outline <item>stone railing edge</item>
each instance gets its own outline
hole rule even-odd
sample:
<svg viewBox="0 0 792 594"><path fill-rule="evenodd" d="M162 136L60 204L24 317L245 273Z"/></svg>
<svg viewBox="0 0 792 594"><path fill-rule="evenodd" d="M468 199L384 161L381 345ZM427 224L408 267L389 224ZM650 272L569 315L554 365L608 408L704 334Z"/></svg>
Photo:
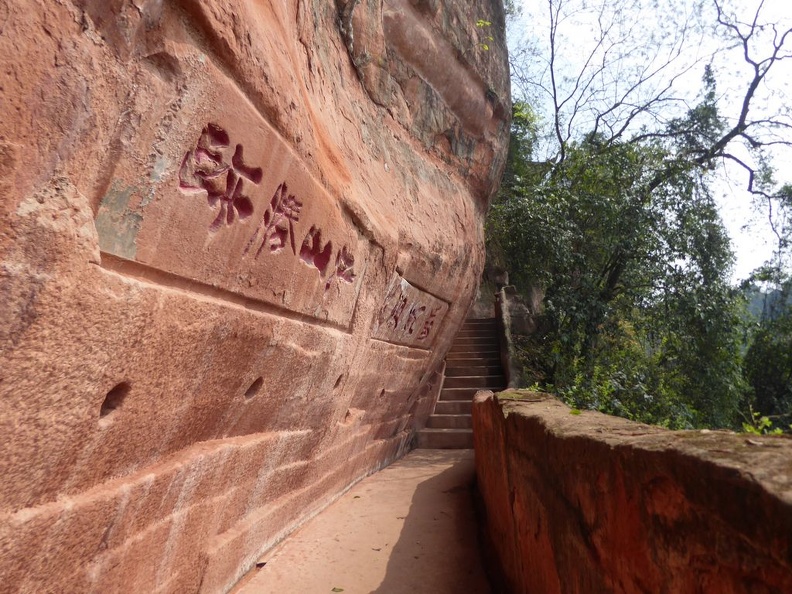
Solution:
<svg viewBox="0 0 792 594"><path fill-rule="evenodd" d="M512 324L512 310L511 306L517 293L514 286L503 286L496 295L495 309L498 322L498 329L500 345L500 353L501 361L507 380L507 389L516 389L522 386L523 374L523 367L517 355Z"/></svg>

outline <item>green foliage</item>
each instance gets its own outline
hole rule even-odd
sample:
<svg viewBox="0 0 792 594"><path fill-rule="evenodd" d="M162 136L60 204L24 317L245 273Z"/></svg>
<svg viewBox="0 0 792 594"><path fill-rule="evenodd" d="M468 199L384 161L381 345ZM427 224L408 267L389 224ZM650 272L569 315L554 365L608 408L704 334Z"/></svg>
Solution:
<svg viewBox="0 0 792 594"><path fill-rule="evenodd" d="M504 0L504 10L507 23L514 20L518 18L522 15L523 10L521 5L515 0Z"/></svg>
<svg viewBox="0 0 792 594"><path fill-rule="evenodd" d="M512 109L512 120L508 154L507 159L508 165L504 173L501 183L503 190L500 196L507 196L511 197L522 189L534 186L540 181L543 172L547 171L546 165L532 162L531 157L537 141L539 122L536 114L529 104L521 101L514 101Z"/></svg>
<svg viewBox="0 0 792 594"><path fill-rule="evenodd" d="M792 300L789 295L792 290L792 280L788 279L779 284L770 284L768 289L762 294L764 302L753 325L749 346L745 355L745 376L750 388L751 417L755 407L761 417L776 419L776 428L784 426L792 419ZM777 279L779 273L766 266L759 270L756 276L761 279Z"/></svg>
<svg viewBox="0 0 792 594"><path fill-rule="evenodd" d="M508 270L511 279L524 294L544 294L538 332L517 341L530 384L557 394L576 409L588 408L675 428L712 426L740 429L742 410L751 410L747 424L761 433L785 428L792 419L792 211L792 184L778 186L770 163L774 146L791 146L789 109L767 112L768 93L781 92L771 78L788 59L792 30L788 23L768 21L761 2L747 8L739 3L697 2L687 6L676 2L547 0L540 35L533 26L511 56L512 81L519 97L536 99L532 105L516 101L506 172L487 221L488 257L491 265ZM776 257L754 274L753 283L739 291L728 280L733 255L711 191L715 173L727 162L746 175L748 193L765 208L777 243ZM698 100L677 85L688 71L704 66ZM727 93L718 91L714 64L731 73ZM704 59L702 39L718 49ZM588 26L592 35L580 40L581 26ZM515 2L507 2L507 16L517 10Z"/></svg>
<svg viewBox="0 0 792 594"><path fill-rule="evenodd" d="M743 290L752 303L749 320L750 328L744 364L745 374L749 389L746 399L749 403L750 417L748 425L757 427L757 418L763 423L761 431L773 426L772 432L782 431L792 420L792 277L789 266L792 244L792 189L788 184L773 192L774 183L772 170L764 164L760 184L766 200L770 206L770 221L777 240L776 249L773 258L757 269L744 285Z"/></svg>
<svg viewBox="0 0 792 594"><path fill-rule="evenodd" d="M749 408L749 416L747 417L747 421L742 423L742 428L744 432L756 435L782 435L784 431L780 428L772 428L773 424L771 420L766 416L762 416L761 413L755 411L751 408Z"/></svg>
<svg viewBox="0 0 792 594"><path fill-rule="evenodd" d="M489 44L494 41L494 37L488 33L482 37L477 46L484 51L489 51L490 47ZM478 29L485 30L489 29L492 25L492 24L489 20L477 19L476 26Z"/></svg>
<svg viewBox="0 0 792 594"><path fill-rule="evenodd" d="M714 104L714 82L706 72L704 98L685 117L668 123L669 135L640 142L612 141L595 134L565 146L565 159L552 163L532 163L529 156L536 138L537 117L525 104L516 104L511 146L502 191L494 203L487 221L488 248L492 258L509 270L512 281L523 291L540 285L546 294L540 332L523 345L534 380L552 389L571 406L596 410L675 428L736 425L745 387L741 372L744 299L727 283L732 256L729 242L707 183L707 170L683 157L701 150L705 138L721 127Z"/></svg>

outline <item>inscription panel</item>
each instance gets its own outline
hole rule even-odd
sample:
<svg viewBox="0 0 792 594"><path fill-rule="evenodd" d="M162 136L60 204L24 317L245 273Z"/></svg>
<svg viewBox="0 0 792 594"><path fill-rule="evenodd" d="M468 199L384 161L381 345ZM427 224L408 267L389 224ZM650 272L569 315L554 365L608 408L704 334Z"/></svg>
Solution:
<svg viewBox="0 0 792 594"><path fill-rule="evenodd" d="M406 346L429 349L433 343L434 339L449 308L448 303L412 285L396 272L390 281L381 307L378 312L373 328L372 337L381 340Z"/></svg>
<svg viewBox="0 0 792 594"><path fill-rule="evenodd" d="M209 83L192 95L215 97L184 107L178 121L185 123L182 130L170 131L175 141L156 147L159 175L141 169L142 154L153 152L142 137L117 168L112 187L99 206L96 223L103 252L154 269L348 328L368 259L368 244L336 202L313 178L290 148L225 77L207 63Z"/></svg>

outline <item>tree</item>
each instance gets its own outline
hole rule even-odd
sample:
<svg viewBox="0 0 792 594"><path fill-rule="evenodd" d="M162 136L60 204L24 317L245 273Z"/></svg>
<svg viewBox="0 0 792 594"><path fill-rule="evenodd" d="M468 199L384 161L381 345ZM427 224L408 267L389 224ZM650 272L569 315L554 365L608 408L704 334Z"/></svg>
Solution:
<svg viewBox="0 0 792 594"><path fill-rule="evenodd" d="M777 315L763 318L753 337L745 359L746 378L751 388L752 410L775 421L779 428L786 429L792 421L792 307L787 303L786 307L780 308Z"/></svg>
<svg viewBox="0 0 792 594"><path fill-rule="evenodd" d="M728 285L731 249L712 196L713 175L729 161L747 173L747 190L771 202L781 195L771 188L767 151L786 144L787 112L766 115L754 110L775 71L788 59L789 30L760 21L762 3L746 23L716 0L676 11L651 33L635 27L650 4L637 0L572 4L572 0L548 0L548 34L545 42L525 45L512 57L517 93L538 108L528 133L516 126L502 193L493 206L488 226L491 251L524 287L540 284L546 293L544 331L533 339L540 378L577 404L670 425L735 425L744 389L741 367L741 296ZM564 27L573 24L578 30L587 14L595 17L587 21L597 35L579 68L573 72L563 57ZM717 60L734 49L747 68L738 97L717 91ZM704 73L695 102L676 89L695 69ZM711 51L690 51L705 46L707 7L719 42ZM541 60L518 63L541 50ZM524 157L529 148L537 161Z"/></svg>
<svg viewBox="0 0 792 594"><path fill-rule="evenodd" d="M504 10L507 22L511 22L519 18L522 14L522 6L515 1L517 0L504 0Z"/></svg>
<svg viewBox="0 0 792 594"><path fill-rule="evenodd" d="M788 429L792 420L792 270L789 265L792 248L792 187L784 186L774 194L769 194L765 197L769 206L768 216L777 241L774 257L753 273L752 277L744 283L744 290L758 302L759 307L754 308L753 313L757 320L751 336L745 359L745 369L746 379L750 387L750 412L766 417L780 429ZM771 185L773 180L765 180Z"/></svg>
<svg viewBox="0 0 792 594"><path fill-rule="evenodd" d="M709 140L695 156L701 162L728 155L722 150L736 139L753 149L787 143L791 122L789 109L780 100L778 109L757 115L751 109L782 89L767 84L788 59L791 27L761 19L765 3L754 1L754 11L726 6L723 0L700 0L692 3L675 0L546 0L543 19L539 12L528 15L532 22L538 21L548 30L519 39L510 49L514 95L534 105L548 125L544 158L562 161L566 142L589 133L602 135L608 142L626 139L638 143L646 138L637 132L643 128L651 136L670 133L665 123L690 109L696 73L708 63L734 74L734 89L719 99L727 99L723 118L729 125L722 134ZM583 55L578 61L568 60L569 55Z"/></svg>
<svg viewBox="0 0 792 594"><path fill-rule="evenodd" d="M728 356L735 348L719 349L718 344L737 344L736 310L726 274L731 252L710 194L687 171L657 187L648 201L642 193L647 164L663 160L663 150L621 143L604 146L594 137L579 143L570 143L564 164L539 180L528 176L527 183L512 185L492 207L488 223L491 254L500 254L514 281L524 289L539 283L545 290L544 332L531 347L543 350L541 376L576 404L679 427L694 423L728 424L739 402L739 361ZM683 406L683 393L696 393L699 397Z"/></svg>

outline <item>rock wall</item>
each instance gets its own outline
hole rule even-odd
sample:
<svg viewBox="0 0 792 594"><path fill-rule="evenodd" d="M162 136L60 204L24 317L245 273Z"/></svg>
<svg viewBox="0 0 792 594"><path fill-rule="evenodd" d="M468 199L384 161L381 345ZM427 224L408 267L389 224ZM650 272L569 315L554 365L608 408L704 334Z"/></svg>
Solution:
<svg viewBox="0 0 792 594"><path fill-rule="evenodd" d="M507 391L495 397L490 391L477 394L473 412L477 475L484 513L485 546L491 565L502 580L498 591L520 593L600 593L693 594L702 592L768 594L792 591L792 440L782 437L759 437L707 431L672 432L593 412L577 414L550 396L522 391Z"/></svg>
<svg viewBox="0 0 792 594"><path fill-rule="evenodd" d="M439 386L437 369L473 298L483 262L482 218L505 159L509 98L501 0L452 1L342 0L18 0L0 3L0 440L0 592L226 592L263 552L354 482L402 454L427 416ZM477 19L489 20L489 50L483 50Z"/></svg>

